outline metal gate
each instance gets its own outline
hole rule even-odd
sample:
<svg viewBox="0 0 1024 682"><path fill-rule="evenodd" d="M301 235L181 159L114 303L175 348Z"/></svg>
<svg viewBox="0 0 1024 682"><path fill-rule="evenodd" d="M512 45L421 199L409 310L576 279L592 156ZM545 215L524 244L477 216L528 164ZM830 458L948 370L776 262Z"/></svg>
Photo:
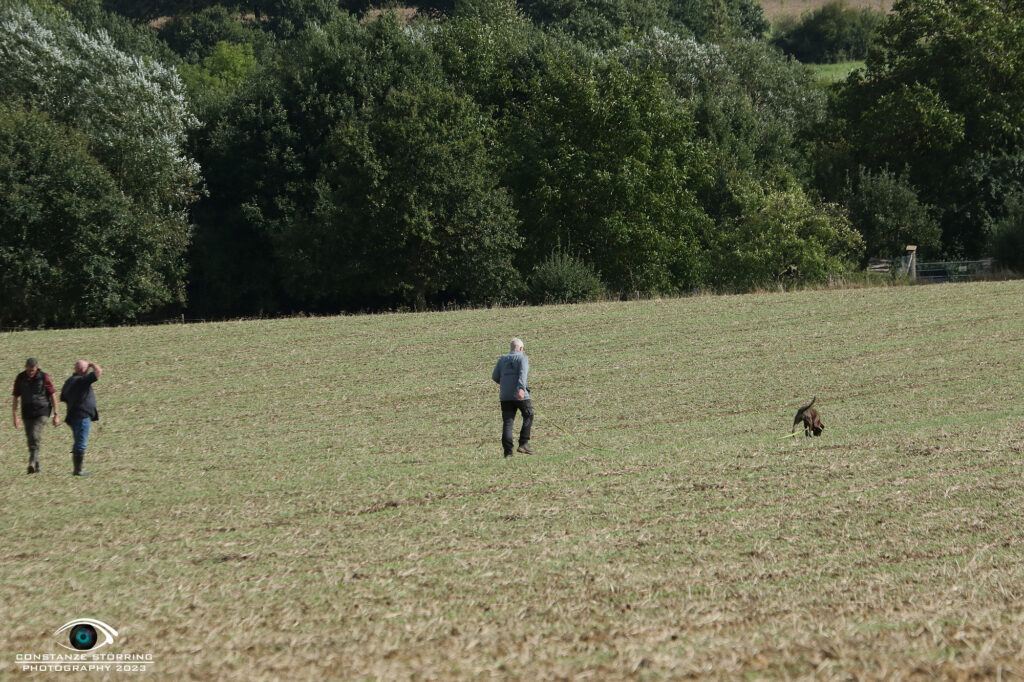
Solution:
<svg viewBox="0 0 1024 682"><path fill-rule="evenodd" d="M918 262L916 266L916 281L924 283L932 283L966 281L983 278L991 273L993 268L993 260L988 258L983 260L974 261Z"/></svg>

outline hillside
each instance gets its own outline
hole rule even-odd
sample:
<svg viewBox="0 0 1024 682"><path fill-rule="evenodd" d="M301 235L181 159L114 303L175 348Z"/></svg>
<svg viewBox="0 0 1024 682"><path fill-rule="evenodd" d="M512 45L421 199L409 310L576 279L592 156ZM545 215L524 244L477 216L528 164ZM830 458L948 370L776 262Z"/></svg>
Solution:
<svg viewBox="0 0 1024 682"><path fill-rule="evenodd" d="M51 635L73 617L96 617L120 631L110 654L152 654L151 672L174 679L453 678L594 678L984 676L1024 672L1021 463L1024 450L1023 281L771 294L442 313L273 320L2 334L0 344L10 381L28 354L61 382L78 356L97 360L106 370L96 389L101 414L85 460L92 479L71 478L68 428L46 430L40 475L26 476L23 431L0 430L0 510L6 528L0 586L8 627L0 655L0 677L16 674L16 655L62 652ZM531 359L537 455L502 460L497 396L489 372L513 333L522 336ZM827 430L818 438L787 438L795 409L815 395Z"/></svg>
<svg viewBox="0 0 1024 682"><path fill-rule="evenodd" d="M761 0L761 4L766 17L770 22L782 16L789 16L798 17L805 12L812 11L823 5L827 4L828 0ZM868 8L883 11L890 11L893 0L847 0L847 6L855 8Z"/></svg>

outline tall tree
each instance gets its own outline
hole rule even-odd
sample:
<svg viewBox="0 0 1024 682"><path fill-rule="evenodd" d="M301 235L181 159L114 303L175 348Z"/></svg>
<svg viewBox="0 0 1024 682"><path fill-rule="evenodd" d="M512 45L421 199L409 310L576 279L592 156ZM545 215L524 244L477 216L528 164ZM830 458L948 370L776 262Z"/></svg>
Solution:
<svg viewBox="0 0 1024 682"><path fill-rule="evenodd" d="M189 113L176 71L151 58L131 55L116 48L105 32L88 33L64 11L47 5L26 6L13 0L0 0L0 99L16 110L40 112L61 129L72 130L75 141L85 141L90 168L98 163L122 200L103 203L103 210L124 212L104 234L104 239L121 239L121 246L104 246L140 259L140 268L146 272L144 283L125 284L139 275L133 268L111 269L109 285L125 302L108 306L100 317L109 321L130 319L158 305L182 300L184 279L183 257L191 235L188 209L197 196L198 165L184 153L185 135L196 120ZM12 157L10 169L11 177L46 177L44 163L56 163L58 156L31 149ZM60 212L71 223L56 227L81 236L86 213ZM65 200L66 187L46 180L31 195L38 198L40 191L52 192L55 206ZM72 172L62 164L53 177ZM84 158L75 142L75 158ZM126 289L114 283L123 276ZM100 318L83 317L82 322ZM23 228L7 225L6 230ZM67 135L54 133L61 140Z"/></svg>
<svg viewBox="0 0 1024 682"><path fill-rule="evenodd" d="M701 284L700 242L711 222L695 201L697 193L710 175L704 147L694 140L692 117L667 87L662 77L650 71L636 76L614 62L602 60L579 64L567 53L553 55L543 71L533 77L532 90L521 105L521 115L510 123L510 134L504 146L508 156L506 177L524 225L523 268L527 269L553 251L562 250L577 255L597 268L611 288L620 291L669 291Z"/></svg>
<svg viewBox="0 0 1024 682"><path fill-rule="evenodd" d="M833 165L833 183L860 164L875 172L885 167L910 168L908 176L924 201L941 208L945 249L952 254L978 255L986 249L991 222L1004 213L1005 189L1019 186L1024 177L1024 167L1018 160L1024 147L1024 3L1012 0L899 0L893 7L894 14L880 29L878 42L869 55L865 71L855 72L841 88L836 111L842 123L828 144L833 152L824 156Z"/></svg>
<svg viewBox="0 0 1024 682"><path fill-rule="evenodd" d="M175 301L181 294L180 244L162 242L163 236L148 227L146 217L120 189L110 171L89 152L90 142L85 136L41 113L0 108L0 239L0 325L52 326L69 326L130 321L156 307Z"/></svg>
<svg viewBox="0 0 1024 682"><path fill-rule="evenodd" d="M248 305L324 310L403 302L420 305L439 296L479 300L499 297L516 279L511 263L518 241L515 216L505 191L498 187L488 150L489 120L470 99L446 86L440 65L424 35L405 29L393 17L363 25L346 15L321 28L312 28L293 46L281 67L254 81L229 110L214 135L210 153L211 199L202 206L204 233L199 236L198 280L209 296L241 312ZM250 244L253 260L219 267L224 256L218 248L225 238ZM223 273L234 271L238 277L225 282Z"/></svg>

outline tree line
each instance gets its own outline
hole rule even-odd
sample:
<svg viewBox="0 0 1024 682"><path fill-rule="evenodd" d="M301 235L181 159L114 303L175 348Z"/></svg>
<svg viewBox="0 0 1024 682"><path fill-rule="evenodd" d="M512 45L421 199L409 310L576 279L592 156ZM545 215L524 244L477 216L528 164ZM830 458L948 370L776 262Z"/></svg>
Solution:
<svg viewBox="0 0 1024 682"><path fill-rule="evenodd" d="M214 317L587 298L595 296L750 290L785 278L814 283L840 276L874 256L896 256L911 242L928 258L995 255L1019 268L1024 240L1022 58L1024 4L992 0L899 2L874 34L864 68L830 89L818 84L811 69L779 50L758 5L751 0L426 0L408 8L381 10L365 0L255 0L233 4L177 0L0 0L0 325L32 326L118 323L177 315Z"/></svg>

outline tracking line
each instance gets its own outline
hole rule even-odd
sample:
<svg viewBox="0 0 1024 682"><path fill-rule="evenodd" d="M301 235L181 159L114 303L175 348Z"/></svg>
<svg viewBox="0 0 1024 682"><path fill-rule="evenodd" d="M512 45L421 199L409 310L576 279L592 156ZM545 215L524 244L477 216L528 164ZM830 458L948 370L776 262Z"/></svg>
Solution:
<svg viewBox="0 0 1024 682"><path fill-rule="evenodd" d="M541 412L534 408L533 410L536 416L543 418L550 424L576 442L580 445L591 450L609 453L613 454L617 451L607 447L598 447L586 441L569 431L553 420L545 418Z"/></svg>

